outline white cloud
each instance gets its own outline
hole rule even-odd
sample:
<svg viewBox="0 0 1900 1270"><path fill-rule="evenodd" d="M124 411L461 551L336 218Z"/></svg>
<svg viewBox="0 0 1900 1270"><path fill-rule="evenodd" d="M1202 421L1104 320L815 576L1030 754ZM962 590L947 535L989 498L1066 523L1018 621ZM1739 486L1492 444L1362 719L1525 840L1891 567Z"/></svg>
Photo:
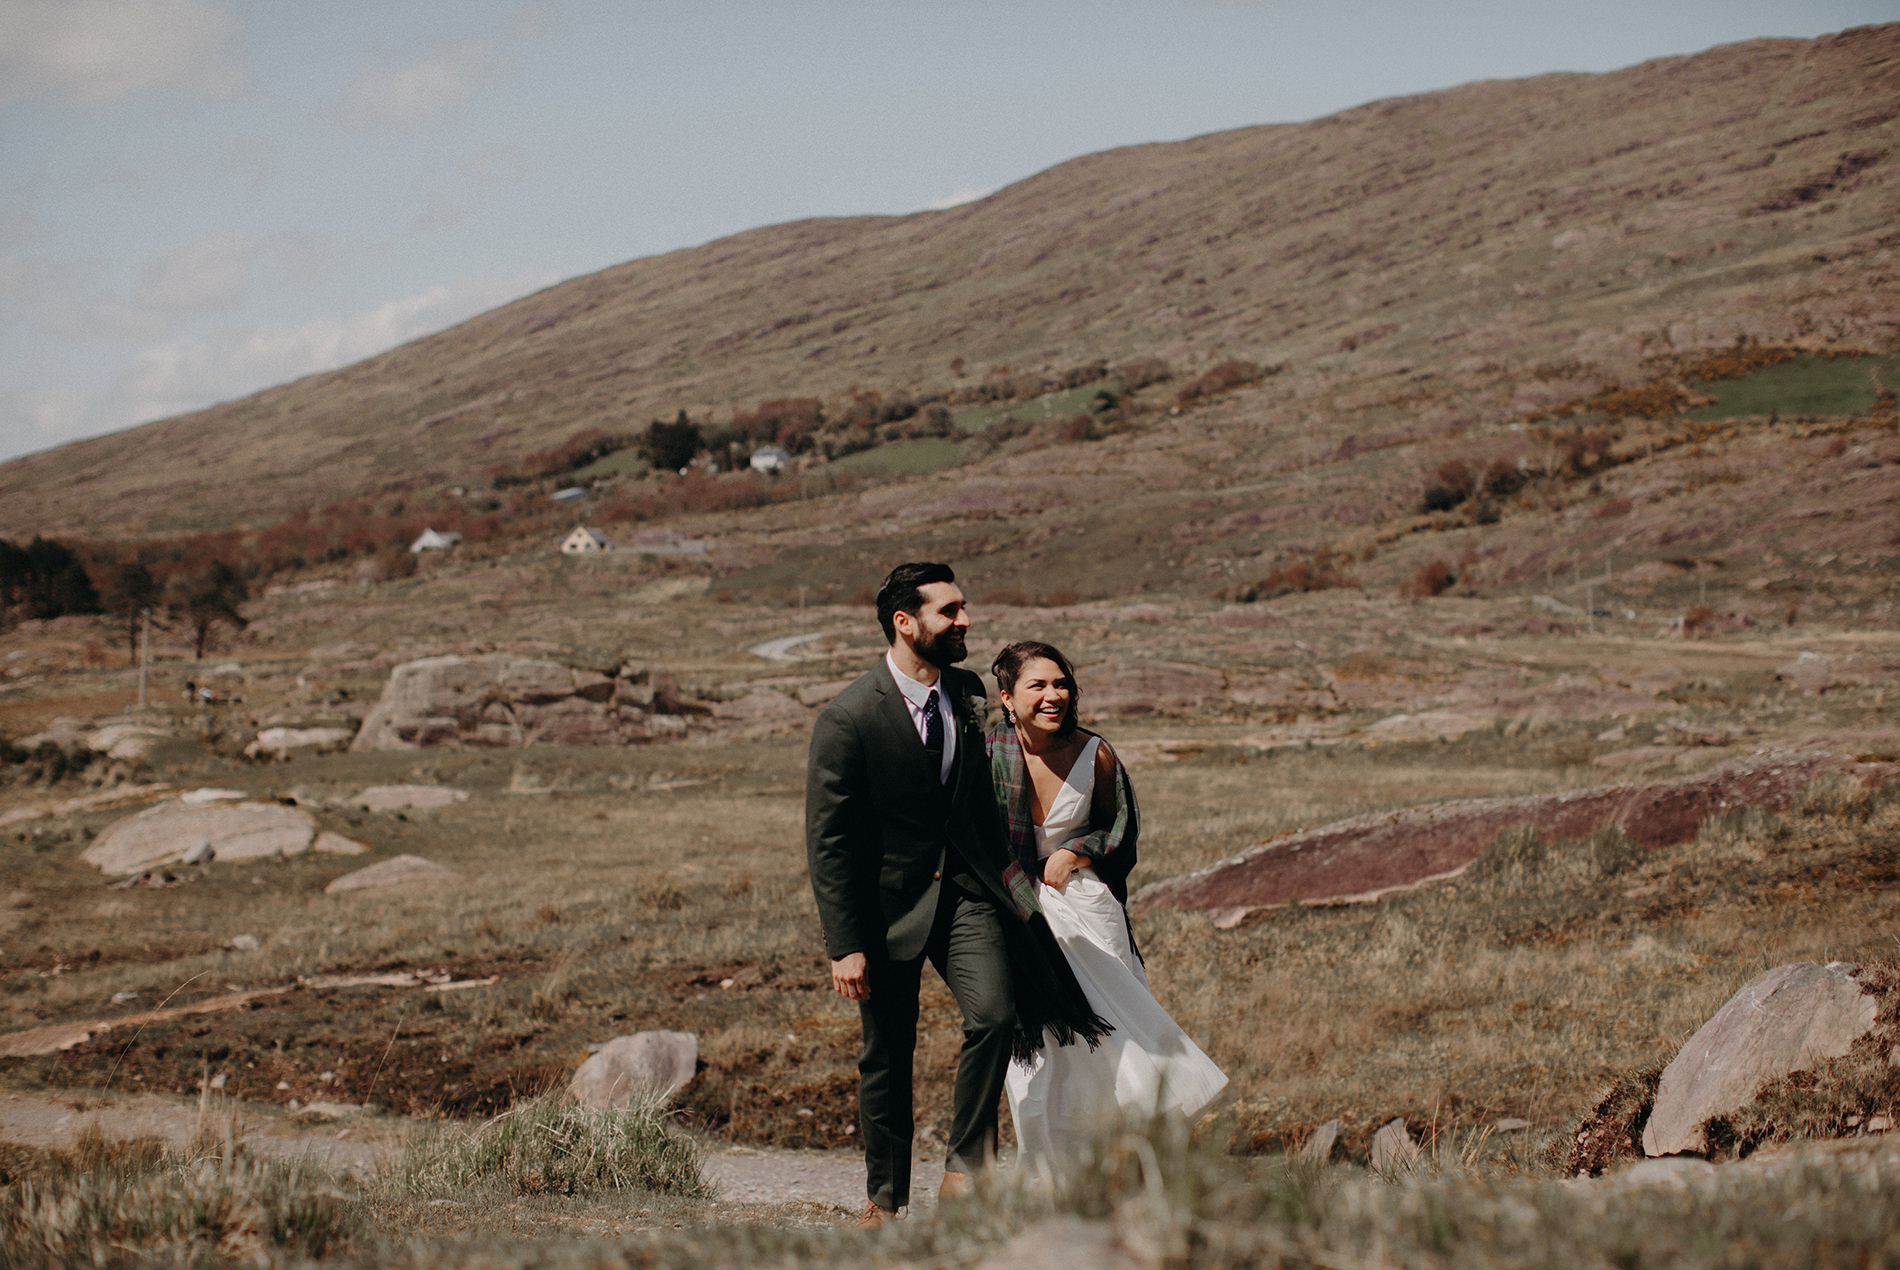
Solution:
<svg viewBox="0 0 1900 1270"><path fill-rule="evenodd" d="M958 188L950 193L928 201L924 206L924 210L943 210L979 200L994 192L994 187L982 188L965 186Z"/></svg>
<svg viewBox="0 0 1900 1270"><path fill-rule="evenodd" d="M479 87L500 69L500 61L482 40L471 38L438 47L423 58L397 67L362 67L348 91L330 107L332 116L348 126L360 128L387 126L410 130L465 107Z"/></svg>
<svg viewBox="0 0 1900 1270"><path fill-rule="evenodd" d="M148 92L167 91L202 97L230 96L244 87L250 73L238 47L238 19L228 4L213 0L0 0L0 105L23 100L40 100L71 107L95 107Z"/></svg>
<svg viewBox="0 0 1900 1270"><path fill-rule="evenodd" d="M319 318L296 326L268 326L212 339L175 339L147 346L138 353L115 390L125 422L163 417L355 362L458 322L557 280L552 273L537 271L505 277L486 276L463 280L452 286L437 285L415 295L391 301L348 319Z"/></svg>
<svg viewBox="0 0 1900 1270"><path fill-rule="evenodd" d="M151 260L144 268L135 299L138 306L159 311L176 311L227 307L243 297L257 249L248 237L231 229L216 229L193 241Z"/></svg>

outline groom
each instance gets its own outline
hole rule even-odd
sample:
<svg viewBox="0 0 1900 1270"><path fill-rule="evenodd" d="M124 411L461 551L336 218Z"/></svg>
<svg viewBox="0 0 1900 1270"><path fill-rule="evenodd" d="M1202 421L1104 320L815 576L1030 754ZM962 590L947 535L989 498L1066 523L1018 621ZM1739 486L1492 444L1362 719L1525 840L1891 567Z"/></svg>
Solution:
<svg viewBox="0 0 1900 1270"><path fill-rule="evenodd" d="M863 1030L858 1111L867 1165L867 1225L908 1205L913 1127L912 1076L922 966L930 960L959 1004L963 1026L942 1195L966 1193L971 1171L986 1167L995 1153L999 1098L1013 1050L1038 1048L1046 1025L1063 1044L1079 1035L1091 1043L1104 1033L1036 908L1032 884L1011 861L983 744L984 687L979 676L954 666L966 657L967 606L948 564L910 563L893 568L877 594L877 616L890 649L883 659L831 701L815 722L808 762L806 833L808 862L836 992L858 1003Z"/></svg>

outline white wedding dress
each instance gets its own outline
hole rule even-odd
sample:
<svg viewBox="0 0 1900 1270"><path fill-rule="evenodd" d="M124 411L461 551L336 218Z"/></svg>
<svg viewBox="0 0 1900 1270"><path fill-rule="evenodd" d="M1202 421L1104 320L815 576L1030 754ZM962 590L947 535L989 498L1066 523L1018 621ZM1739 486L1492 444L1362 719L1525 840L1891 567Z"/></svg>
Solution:
<svg viewBox="0 0 1900 1270"><path fill-rule="evenodd" d="M1152 997L1144 970L1131 945L1122 905L1090 868L1074 871L1062 891L1042 884L1037 892L1049 925L1093 1008L1116 1029L1092 1051L1083 1041L1062 1047L1049 1042L1030 1062L1012 1061L1006 1076L1006 1094L1024 1162L1041 1173L1063 1160L1077 1143L1117 1122L1157 1115L1195 1116L1220 1093L1228 1079ZM1036 831L1040 857L1088 834L1098 738L1090 739Z"/></svg>

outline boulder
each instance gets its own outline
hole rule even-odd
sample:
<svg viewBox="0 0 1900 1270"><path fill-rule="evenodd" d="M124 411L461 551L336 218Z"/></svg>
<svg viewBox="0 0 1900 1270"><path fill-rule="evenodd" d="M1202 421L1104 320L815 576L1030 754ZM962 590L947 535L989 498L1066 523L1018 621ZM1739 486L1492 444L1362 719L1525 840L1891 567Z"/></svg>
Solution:
<svg viewBox="0 0 1900 1270"><path fill-rule="evenodd" d="M319 752L347 749L356 734L353 729L338 727L300 727L279 726L264 728L244 750L246 757L288 757L293 751L304 750Z"/></svg>
<svg viewBox="0 0 1900 1270"><path fill-rule="evenodd" d="M579 1067L567 1088L583 1104L598 1110L622 1108L641 1091L650 1092L668 1098L693 1079L697 1063L697 1040L695 1034L675 1031L649 1031L613 1038Z"/></svg>
<svg viewBox="0 0 1900 1270"><path fill-rule="evenodd" d="M326 894L401 884L421 880L443 880L458 876L454 870L415 855L403 854L337 877L324 888Z"/></svg>
<svg viewBox="0 0 1900 1270"><path fill-rule="evenodd" d="M1711 1117L1733 1111L1749 1103L1763 1084L1811 1067L1817 1061L1841 1056L1875 1023L1876 999L1862 992L1852 968L1835 962L1825 966L1802 962L1771 969L1745 986L1691 1038L1663 1072L1643 1137L1644 1153L1651 1157L1706 1150L1702 1125Z"/></svg>
<svg viewBox="0 0 1900 1270"><path fill-rule="evenodd" d="M101 833L81 856L107 874L125 875L183 861L206 844L218 861L229 861L299 854L310 846L316 834L316 823L307 811L278 804L249 802L191 805L172 799L114 823Z"/></svg>
<svg viewBox="0 0 1900 1270"><path fill-rule="evenodd" d="M84 738L84 744L95 752L123 761L134 761L146 758L158 744L168 739L172 734L166 729L129 723L113 723L87 734Z"/></svg>
<svg viewBox="0 0 1900 1270"><path fill-rule="evenodd" d="M1420 1150L1411 1137L1403 1118L1395 1118L1380 1128L1374 1136L1371 1151L1371 1166L1374 1171L1388 1176L1409 1170L1420 1156Z"/></svg>
<svg viewBox="0 0 1900 1270"><path fill-rule="evenodd" d="M367 751L432 747L496 747L533 744L615 745L678 737L685 730L680 715L704 713L709 707L683 698L664 674L639 665L624 666L612 676L508 654L448 655L396 665L381 697L352 742L352 751Z"/></svg>
<svg viewBox="0 0 1900 1270"><path fill-rule="evenodd" d="M449 787L422 785L391 785L366 787L354 802L367 810L378 812L436 808L466 801L468 792Z"/></svg>

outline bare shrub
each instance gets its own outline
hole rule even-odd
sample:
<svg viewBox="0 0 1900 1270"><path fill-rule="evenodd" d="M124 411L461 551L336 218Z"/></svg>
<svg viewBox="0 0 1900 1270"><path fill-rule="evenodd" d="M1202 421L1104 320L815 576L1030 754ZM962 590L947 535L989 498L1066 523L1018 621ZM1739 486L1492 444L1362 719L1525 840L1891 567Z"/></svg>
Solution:
<svg viewBox="0 0 1900 1270"><path fill-rule="evenodd" d="M1713 608L1704 604L1699 604L1690 608L1682 617L1681 626L1683 636L1693 638L1712 632L1719 622L1719 613Z"/></svg>
<svg viewBox="0 0 1900 1270"><path fill-rule="evenodd" d="M1450 565L1442 559L1432 561L1422 566L1408 583L1401 588L1401 594L1408 598L1425 598L1442 594L1457 582L1457 577Z"/></svg>
<svg viewBox="0 0 1900 1270"><path fill-rule="evenodd" d="M1122 363L1116 370L1123 392L1133 392L1154 384L1168 381L1173 378L1173 370L1167 361L1158 357L1143 357Z"/></svg>
<svg viewBox="0 0 1900 1270"><path fill-rule="evenodd" d="M1183 406L1258 382L1278 370L1240 359L1228 359L1217 364L1182 387L1176 396L1176 405Z"/></svg>

